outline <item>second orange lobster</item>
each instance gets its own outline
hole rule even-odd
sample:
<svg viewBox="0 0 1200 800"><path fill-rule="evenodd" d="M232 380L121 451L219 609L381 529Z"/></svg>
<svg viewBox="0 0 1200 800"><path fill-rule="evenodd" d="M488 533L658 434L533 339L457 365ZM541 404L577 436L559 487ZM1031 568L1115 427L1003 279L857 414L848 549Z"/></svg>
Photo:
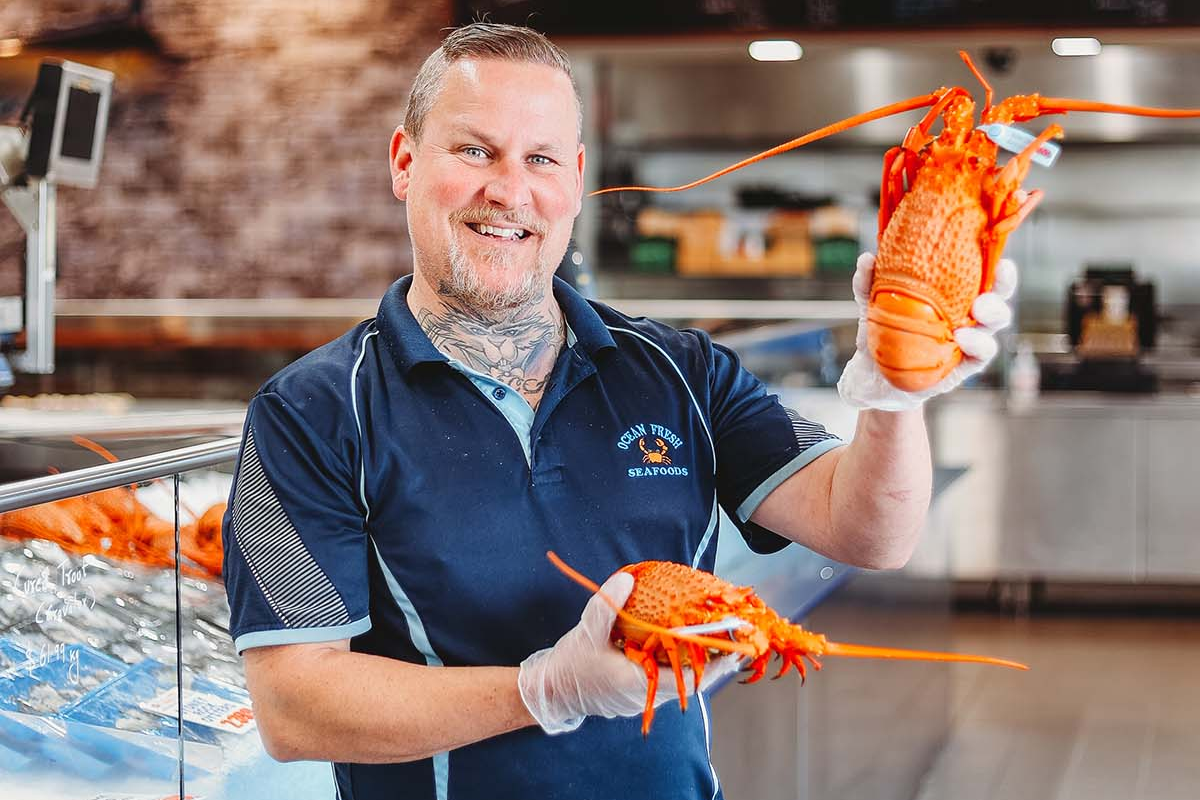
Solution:
<svg viewBox="0 0 1200 800"><path fill-rule="evenodd" d="M805 661L820 670L819 656L832 656L984 663L1025 670L1026 664L985 656L878 647L832 642L783 618L760 599L751 587L733 585L710 573L673 562L644 560L621 568L635 577L635 586L624 606L619 608L602 592L601 597L618 612L611 640L647 672L648 691L641 732L648 734L654 715L654 700L659 678L659 665L671 666L682 708L686 711L687 695L682 666L692 667L696 692L712 653L739 653L750 658L748 684L764 677L771 654L777 654L783 663L775 678L795 667L803 680L806 675ZM748 624L728 634L700 636L679 632L673 628L723 621L735 616ZM547 557L566 575L595 593L601 589L596 583L577 572L551 551Z"/></svg>

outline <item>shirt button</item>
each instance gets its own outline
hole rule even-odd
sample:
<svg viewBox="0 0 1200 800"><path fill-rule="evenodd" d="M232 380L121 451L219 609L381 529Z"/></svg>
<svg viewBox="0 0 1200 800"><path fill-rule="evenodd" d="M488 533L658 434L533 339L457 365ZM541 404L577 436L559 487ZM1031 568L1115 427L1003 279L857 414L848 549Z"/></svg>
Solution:
<svg viewBox="0 0 1200 800"><path fill-rule="evenodd" d="M492 393L493 397L498 401L503 400L507 393L506 389L502 387L495 387Z"/></svg>

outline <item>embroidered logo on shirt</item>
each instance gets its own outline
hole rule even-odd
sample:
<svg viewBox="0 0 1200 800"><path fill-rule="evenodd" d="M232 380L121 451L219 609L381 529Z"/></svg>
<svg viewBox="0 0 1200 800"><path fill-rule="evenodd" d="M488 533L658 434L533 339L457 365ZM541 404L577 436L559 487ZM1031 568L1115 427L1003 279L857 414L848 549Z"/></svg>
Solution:
<svg viewBox="0 0 1200 800"><path fill-rule="evenodd" d="M658 464L671 465L671 459L667 454L670 448L661 438L654 437L654 449L647 449L645 442L646 437L641 437L638 441L639 448L644 454L643 463L652 464Z"/></svg>
<svg viewBox="0 0 1200 800"><path fill-rule="evenodd" d="M676 451L683 447L684 443L680 437L664 425L640 423L632 426L618 438L617 447L623 450L633 450L636 446L636 452L641 452L641 463L646 466L637 466L628 468L627 477L679 476L686 476L690 473L687 467L673 464L672 451Z"/></svg>

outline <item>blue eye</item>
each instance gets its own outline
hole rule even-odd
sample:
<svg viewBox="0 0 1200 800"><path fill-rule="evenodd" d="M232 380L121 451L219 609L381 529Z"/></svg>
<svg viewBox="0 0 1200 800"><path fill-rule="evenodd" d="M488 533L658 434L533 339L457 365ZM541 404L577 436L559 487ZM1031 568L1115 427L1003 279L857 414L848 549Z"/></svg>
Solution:
<svg viewBox="0 0 1200 800"><path fill-rule="evenodd" d="M462 149L462 152L467 155L477 158L487 158L487 152L482 148L475 146L467 146Z"/></svg>
<svg viewBox="0 0 1200 800"><path fill-rule="evenodd" d="M556 163L551 159L543 155L533 155L530 160L539 165L552 165Z"/></svg>

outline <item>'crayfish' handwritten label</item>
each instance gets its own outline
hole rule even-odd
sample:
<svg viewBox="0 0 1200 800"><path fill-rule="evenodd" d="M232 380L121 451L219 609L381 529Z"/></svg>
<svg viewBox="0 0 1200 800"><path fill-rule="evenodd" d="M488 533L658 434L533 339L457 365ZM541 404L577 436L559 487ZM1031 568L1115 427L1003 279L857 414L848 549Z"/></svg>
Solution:
<svg viewBox="0 0 1200 800"><path fill-rule="evenodd" d="M44 567L31 575L22 569L15 577L15 586L23 594L38 602L31 622L39 626L60 624L70 618L83 617L97 605L95 589L86 582L89 575L87 564L64 560L56 568ZM67 663L66 677L70 683L78 683L80 679L79 653L76 649L68 650L64 643L47 642L35 650L28 651L26 660L19 665L22 672L35 678L41 669L60 662Z"/></svg>
<svg viewBox="0 0 1200 800"><path fill-rule="evenodd" d="M71 617L78 617L93 609L97 602L95 590L85 583L88 573L86 564L75 564L70 561L63 561L54 570L44 566L33 578L22 574L17 575L16 584L22 593L33 598L42 597L34 615L34 622L39 625L61 622Z"/></svg>
<svg viewBox="0 0 1200 800"><path fill-rule="evenodd" d="M998 123L993 123L977 128L983 132L999 147L1014 153L1020 153L1035 140L1035 136L1015 127ZM1031 158L1033 162L1046 167L1052 166L1061 152L1061 146L1051 142L1043 142L1034 153Z"/></svg>

